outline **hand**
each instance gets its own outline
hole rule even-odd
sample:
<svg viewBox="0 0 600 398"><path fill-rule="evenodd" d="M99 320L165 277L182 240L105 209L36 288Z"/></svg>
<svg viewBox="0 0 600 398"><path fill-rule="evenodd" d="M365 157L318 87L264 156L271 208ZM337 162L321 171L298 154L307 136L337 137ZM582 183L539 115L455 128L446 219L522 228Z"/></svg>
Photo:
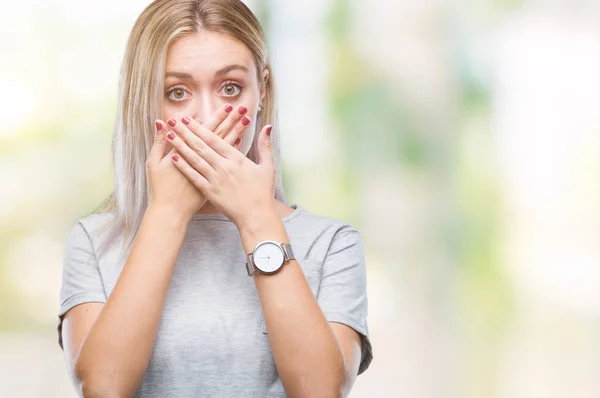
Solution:
<svg viewBox="0 0 600 398"><path fill-rule="evenodd" d="M268 125L263 127L258 138L259 163L257 165L241 153L233 148L224 140L211 132L194 120L184 117L172 127L177 134L170 142L183 157L172 158L178 169L220 210L240 228L246 224L253 217L269 216L274 214L274 195L275 169L271 146L270 134L272 126Z"/></svg>
<svg viewBox="0 0 600 398"><path fill-rule="evenodd" d="M146 169L150 186L151 196L150 202L161 207L170 207L176 214L180 214L186 219L190 218L205 204L207 200L203 193L196 188L186 177L181 174L174 165L171 156L179 154L174 147L165 157L165 152L170 142L165 138L169 131L166 124L161 120L156 120L157 130L153 145L146 163ZM219 135L225 137L225 141L230 144L243 132L245 126L240 123L236 124L242 116L238 113L232 113L233 106L227 105L217 112L205 125L206 129L213 130ZM239 143L233 145L234 148L239 148Z"/></svg>

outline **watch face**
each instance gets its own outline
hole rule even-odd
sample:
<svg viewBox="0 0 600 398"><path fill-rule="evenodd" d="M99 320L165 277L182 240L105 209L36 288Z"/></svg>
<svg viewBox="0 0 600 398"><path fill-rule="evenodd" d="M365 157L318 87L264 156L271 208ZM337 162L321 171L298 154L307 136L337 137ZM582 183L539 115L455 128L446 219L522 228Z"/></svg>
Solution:
<svg viewBox="0 0 600 398"><path fill-rule="evenodd" d="M260 271L268 273L274 272L280 268L284 259L283 250L280 245L275 242L267 241L260 244L255 250L253 255L253 259L256 266Z"/></svg>

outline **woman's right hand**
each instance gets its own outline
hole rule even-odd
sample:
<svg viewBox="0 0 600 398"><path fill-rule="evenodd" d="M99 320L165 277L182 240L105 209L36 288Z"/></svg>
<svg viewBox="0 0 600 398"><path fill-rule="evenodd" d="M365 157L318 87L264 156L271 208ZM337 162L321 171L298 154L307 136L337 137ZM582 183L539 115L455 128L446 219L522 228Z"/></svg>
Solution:
<svg viewBox="0 0 600 398"><path fill-rule="evenodd" d="M169 157L178 153L173 147L165 157L166 150L171 145L166 135L173 132L168 128L168 124L159 119L156 123L156 132L154 142L146 162L146 169L150 191L150 204L162 208L167 208L187 219L197 212L207 201L204 195L179 171ZM230 104L221 108L208 122L203 124L209 130L215 132L231 145L238 149L240 144L236 142L247 126L240 122L244 115L237 112L232 112L233 108Z"/></svg>

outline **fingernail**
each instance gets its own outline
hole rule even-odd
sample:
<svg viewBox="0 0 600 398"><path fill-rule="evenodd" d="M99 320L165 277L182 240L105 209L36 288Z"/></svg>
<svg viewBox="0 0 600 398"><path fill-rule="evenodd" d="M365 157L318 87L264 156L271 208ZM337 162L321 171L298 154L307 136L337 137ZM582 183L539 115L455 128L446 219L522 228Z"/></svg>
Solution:
<svg viewBox="0 0 600 398"><path fill-rule="evenodd" d="M169 119L167 123L172 127L174 127L175 126L177 122L175 118L170 118L172 119Z"/></svg>
<svg viewBox="0 0 600 398"><path fill-rule="evenodd" d="M244 106L240 106L238 109L239 114L243 115L244 114L247 112L247 108Z"/></svg>
<svg viewBox="0 0 600 398"><path fill-rule="evenodd" d="M241 142L241 138L239 138L235 141L234 145L237 145Z"/></svg>
<svg viewBox="0 0 600 398"><path fill-rule="evenodd" d="M272 128L272 126L269 126L266 130L267 137L268 136L270 136Z"/></svg>
<svg viewBox="0 0 600 398"><path fill-rule="evenodd" d="M228 113L231 112L233 110L233 106L228 104L229 105L226 105L224 110L226 110L224 111Z"/></svg>
<svg viewBox="0 0 600 398"><path fill-rule="evenodd" d="M190 121L190 119L186 116L182 118L182 122L186 125L189 125Z"/></svg>
<svg viewBox="0 0 600 398"><path fill-rule="evenodd" d="M246 126L250 123L250 119L246 116L244 116L241 121L242 123L242 125Z"/></svg>
<svg viewBox="0 0 600 398"><path fill-rule="evenodd" d="M175 153L172 157L175 162L178 162L179 160L179 156L176 154Z"/></svg>
<svg viewBox="0 0 600 398"><path fill-rule="evenodd" d="M162 125L159 121L155 121L156 129L158 133L161 130L162 126Z"/></svg>
<svg viewBox="0 0 600 398"><path fill-rule="evenodd" d="M173 132L169 132L166 136L167 136L167 138L171 140L175 139L175 134Z"/></svg>

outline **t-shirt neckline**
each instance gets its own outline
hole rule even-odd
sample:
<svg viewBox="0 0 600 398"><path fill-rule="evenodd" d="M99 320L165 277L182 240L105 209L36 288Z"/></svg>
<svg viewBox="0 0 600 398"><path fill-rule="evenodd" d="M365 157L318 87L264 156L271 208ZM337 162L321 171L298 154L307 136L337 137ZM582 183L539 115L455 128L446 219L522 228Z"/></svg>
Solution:
<svg viewBox="0 0 600 398"><path fill-rule="evenodd" d="M191 221L210 220L218 220L222 221L233 222L224 214L193 214L191 220ZM303 207L296 203L289 205L295 210L287 215L281 218L282 222L286 223L297 216L304 211Z"/></svg>

